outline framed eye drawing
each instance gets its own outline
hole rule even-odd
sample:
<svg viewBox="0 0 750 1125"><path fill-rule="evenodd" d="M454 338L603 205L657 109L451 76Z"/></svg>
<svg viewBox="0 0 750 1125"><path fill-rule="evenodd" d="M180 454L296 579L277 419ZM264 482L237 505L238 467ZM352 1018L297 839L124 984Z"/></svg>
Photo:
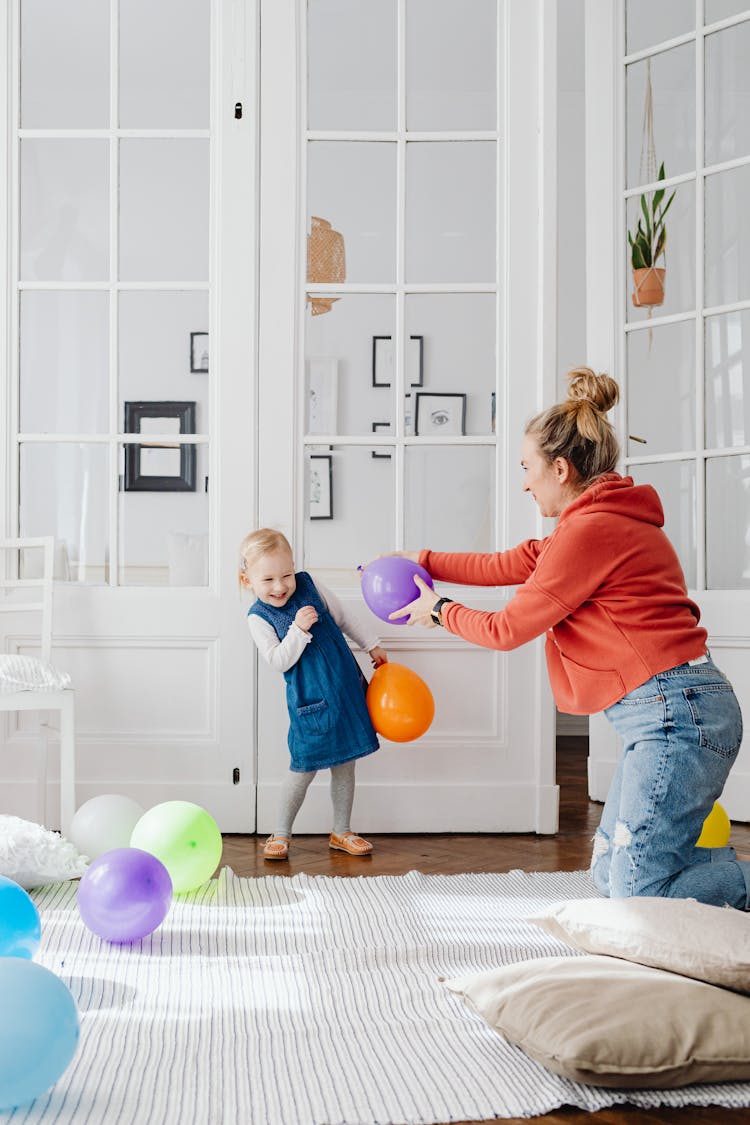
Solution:
<svg viewBox="0 0 750 1125"><path fill-rule="evenodd" d="M192 444L181 444L177 441L162 441L155 443L125 444L125 467L123 487L125 491L196 491L196 447ZM192 401L133 401L124 403L124 433L171 435L195 433L196 402Z"/></svg>
<svg viewBox="0 0 750 1125"><path fill-rule="evenodd" d="M208 373L209 369L209 339L208 332L190 332L190 373Z"/></svg>
<svg viewBox="0 0 750 1125"><path fill-rule="evenodd" d="M309 520L333 520L332 495L332 455L326 455L314 454L309 457Z"/></svg>
<svg viewBox="0 0 750 1125"><path fill-rule="evenodd" d="M391 336L374 336L372 352L372 387L391 387L395 371L393 341ZM423 347L424 337L420 335L410 335L407 349L407 380L411 387L423 386L424 376Z"/></svg>
<svg viewBox="0 0 750 1125"><path fill-rule="evenodd" d="M415 412L415 435L444 436L465 434L465 423L467 394L463 393L441 393L417 392Z"/></svg>

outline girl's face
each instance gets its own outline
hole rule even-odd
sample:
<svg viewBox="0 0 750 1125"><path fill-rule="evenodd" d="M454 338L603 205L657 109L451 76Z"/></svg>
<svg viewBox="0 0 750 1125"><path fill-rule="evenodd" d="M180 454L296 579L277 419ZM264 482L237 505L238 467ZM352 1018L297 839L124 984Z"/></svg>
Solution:
<svg viewBox="0 0 750 1125"><path fill-rule="evenodd" d="M243 572L243 582L255 595L261 601L269 605L280 607L284 605L295 592L296 584L292 555L287 549L282 549L266 554Z"/></svg>
<svg viewBox="0 0 750 1125"><path fill-rule="evenodd" d="M540 452L533 434L526 434L523 439L521 463L524 470L523 490L532 493L543 517L557 517L575 497L575 491L571 486L571 475L570 466L566 459L561 457L557 458L550 464Z"/></svg>

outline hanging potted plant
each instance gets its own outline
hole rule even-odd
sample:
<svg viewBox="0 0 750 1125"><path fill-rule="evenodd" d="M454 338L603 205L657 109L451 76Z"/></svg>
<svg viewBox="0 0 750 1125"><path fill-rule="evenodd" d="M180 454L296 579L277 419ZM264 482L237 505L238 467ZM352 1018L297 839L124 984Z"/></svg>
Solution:
<svg viewBox="0 0 750 1125"><path fill-rule="evenodd" d="M664 258L667 238L665 216L675 196L675 191L664 204L665 190L661 188L650 194L650 201L644 193L640 198L641 212L634 235L628 231L634 287L631 300L636 307L661 305L664 301L665 283L665 266L657 266L657 261ZM657 178L660 182L665 178L664 163L662 163Z"/></svg>

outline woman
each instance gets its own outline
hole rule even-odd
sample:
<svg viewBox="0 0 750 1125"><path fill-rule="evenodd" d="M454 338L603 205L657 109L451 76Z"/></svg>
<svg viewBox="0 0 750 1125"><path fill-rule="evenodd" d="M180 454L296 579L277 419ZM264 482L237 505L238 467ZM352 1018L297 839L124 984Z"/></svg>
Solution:
<svg viewBox="0 0 750 1125"><path fill-rule="evenodd" d="M689 597L678 558L663 530L663 509L655 489L614 472L620 454L614 431L606 416L619 397L617 382L586 367L570 371L568 398L529 421L522 446L523 488L535 498L542 515L559 519L551 535L498 554L459 554L428 551L399 553L423 565L435 580L473 585L518 585L518 590L500 613L477 611L438 595L417 577L421 595L391 618L408 617L409 624L436 625L481 646L507 651L546 633L546 656L553 693L560 710L576 715L604 711L622 740L622 752L594 841L591 872L599 891L614 898L638 895L692 897L706 903L750 909L750 862L738 860L733 848L695 848L704 820L721 793L742 741L742 717L733 689L706 650L706 631L699 624L699 609Z"/></svg>

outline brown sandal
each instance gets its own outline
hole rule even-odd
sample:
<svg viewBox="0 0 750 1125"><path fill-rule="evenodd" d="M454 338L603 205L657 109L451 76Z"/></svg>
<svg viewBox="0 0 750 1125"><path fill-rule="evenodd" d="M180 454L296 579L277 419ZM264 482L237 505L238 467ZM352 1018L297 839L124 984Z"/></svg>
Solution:
<svg viewBox="0 0 750 1125"><path fill-rule="evenodd" d="M263 849L263 855L266 860L284 860L288 859L289 849L289 838L284 836L279 836L271 834L266 840Z"/></svg>
<svg viewBox="0 0 750 1125"><path fill-rule="evenodd" d="M360 856L366 855L372 852L374 845L352 831L339 835L332 832L329 838L329 848L343 851L351 855Z"/></svg>

